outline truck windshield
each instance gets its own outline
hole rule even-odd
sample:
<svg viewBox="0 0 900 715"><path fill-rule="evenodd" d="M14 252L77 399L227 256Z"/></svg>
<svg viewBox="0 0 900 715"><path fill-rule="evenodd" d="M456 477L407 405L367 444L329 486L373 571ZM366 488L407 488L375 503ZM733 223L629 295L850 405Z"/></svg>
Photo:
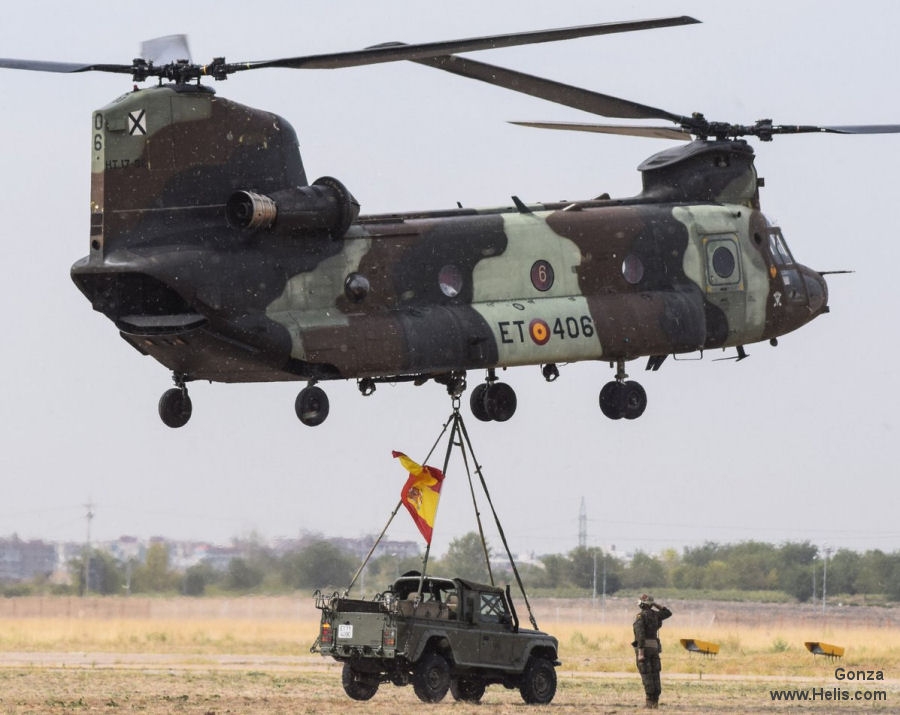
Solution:
<svg viewBox="0 0 900 715"><path fill-rule="evenodd" d="M479 617L481 621L494 622L501 622L501 618L506 616L507 612L505 602L501 594L482 592L480 595L480 600Z"/></svg>

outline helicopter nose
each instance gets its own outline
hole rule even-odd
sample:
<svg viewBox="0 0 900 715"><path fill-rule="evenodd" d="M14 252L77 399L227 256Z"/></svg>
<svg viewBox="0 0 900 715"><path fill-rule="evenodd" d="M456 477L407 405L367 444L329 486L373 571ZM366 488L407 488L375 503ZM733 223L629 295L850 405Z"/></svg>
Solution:
<svg viewBox="0 0 900 715"><path fill-rule="evenodd" d="M824 276L820 273L807 268L803 272L803 278L807 290L809 310L814 316L819 314L828 312L828 288Z"/></svg>

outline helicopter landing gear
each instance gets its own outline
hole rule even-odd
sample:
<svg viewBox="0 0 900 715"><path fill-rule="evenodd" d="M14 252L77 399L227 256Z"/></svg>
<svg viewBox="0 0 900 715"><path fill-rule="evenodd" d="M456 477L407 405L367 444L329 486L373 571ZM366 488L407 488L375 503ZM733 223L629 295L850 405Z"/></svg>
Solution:
<svg viewBox="0 0 900 715"><path fill-rule="evenodd" d="M374 379L370 378L362 378L357 381L357 386L360 392L364 396L371 396L376 390L376 384Z"/></svg>
<svg viewBox="0 0 900 715"><path fill-rule="evenodd" d="M542 374L544 378L547 382L552 382L559 378L559 369L555 363L544 364L541 368Z"/></svg>
<svg viewBox="0 0 900 715"><path fill-rule="evenodd" d="M624 363L619 361L615 380L607 383L602 389L599 396L599 402L600 408L604 415L611 419L619 419L624 418L630 420L640 417L646 408L647 398L644 388L637 382L628 380L624 370Z"/></svg>
<svg viewBox="0 0 900 715"><path fill-rule="evenodd" d="M329 401L326 393L320 388L311 383L300 391L295 401L295 411L300 421L307 426L317 426L324 422L329 413Z"/></svg>
<svg viewBox="0 0 900 715"><path fill-rule="evenodd" d="M494 421L503 422L509 420L515 412L517 405L517 397L512 387L507 384L498 381L492 368L488 373L487 381L478 385L474 388L470 397L470 408L474 416L481 421Z"/></svg>
<svg viewBox="0 0 900 715"><path fill-rule="evenodd" d="M164 392L159 401L158 406L159 415L164 424L171 428L180 428L188 422L192 413L192 405L183 376L174 374L175 387Z"/></svg>

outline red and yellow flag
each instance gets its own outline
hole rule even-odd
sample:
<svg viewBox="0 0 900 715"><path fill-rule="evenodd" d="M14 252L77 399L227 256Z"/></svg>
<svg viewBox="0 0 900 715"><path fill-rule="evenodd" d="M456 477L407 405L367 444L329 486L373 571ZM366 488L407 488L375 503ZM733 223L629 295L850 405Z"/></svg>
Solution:
<svg viewBox="0 0 900 715"><path fill-rule="evenodd" d="M419 465L401 452L393 451L392 455L399 459L404 468L409 472L409 477L401 491L401 500L428 544L430 545L442 483L444 476L441 470L433 467Z"/></svg>

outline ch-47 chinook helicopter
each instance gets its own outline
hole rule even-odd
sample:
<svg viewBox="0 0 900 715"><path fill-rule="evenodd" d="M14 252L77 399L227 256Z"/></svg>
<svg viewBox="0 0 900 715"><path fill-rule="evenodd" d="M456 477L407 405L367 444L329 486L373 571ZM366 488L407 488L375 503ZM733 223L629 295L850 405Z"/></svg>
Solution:
<svg viewBox="0 0 900 715"><path fill-rule="evenodd" d="M175 385L160 397L159 413L166 426L183 427L193 412L186 385L194 379L227 382L306 381L295 402L296 414L305 425L319 425L328 416L329 400L317 381L355 378L363 395L371 394L379 382L436 380L459 398L469 371L485 371L486 379L472 390L469 406L479 420L507 421L517 408L515 391L496 377L497 368L536 364L549 382L559 377L558 364L586 360L607 361L617 372L600 392L599 404L606 417L635 419L648 403L644 389L625 374L625 361L646 357L648 369L657 370L668 355L731 347L743 358L745 345L788 334L829 309L824 275L795 262L778 228L761 214L753 151L742 137L805 132L861 133L900 132L900 126L815 127L774 125L769 119L747 126L707 121L700 113L686 116L458 57L461 52L695 23L692 17L675 17L413 45L390 43L358 51L256 62L192 64L184 41L176 36L145 44L141 57L126 66L1 59L0 67L66 73L97 71L131 74L135 82L158 77L158 86L131 91L93 113L89 255L72 265L72 278L94 307L112 320L126 341L172 370ZM328 69L407 59L608 117L666 120L674 127L621 127L531 122L527 125L694 140L652 156L640 165L644 188L636 197L527 205L513 196L513 207L359 216L359 204L340 181L327 176L308 183L294 130L282 117L224 99L199 81L206 75L221 80L238 71L269 68Z"/></svg>

